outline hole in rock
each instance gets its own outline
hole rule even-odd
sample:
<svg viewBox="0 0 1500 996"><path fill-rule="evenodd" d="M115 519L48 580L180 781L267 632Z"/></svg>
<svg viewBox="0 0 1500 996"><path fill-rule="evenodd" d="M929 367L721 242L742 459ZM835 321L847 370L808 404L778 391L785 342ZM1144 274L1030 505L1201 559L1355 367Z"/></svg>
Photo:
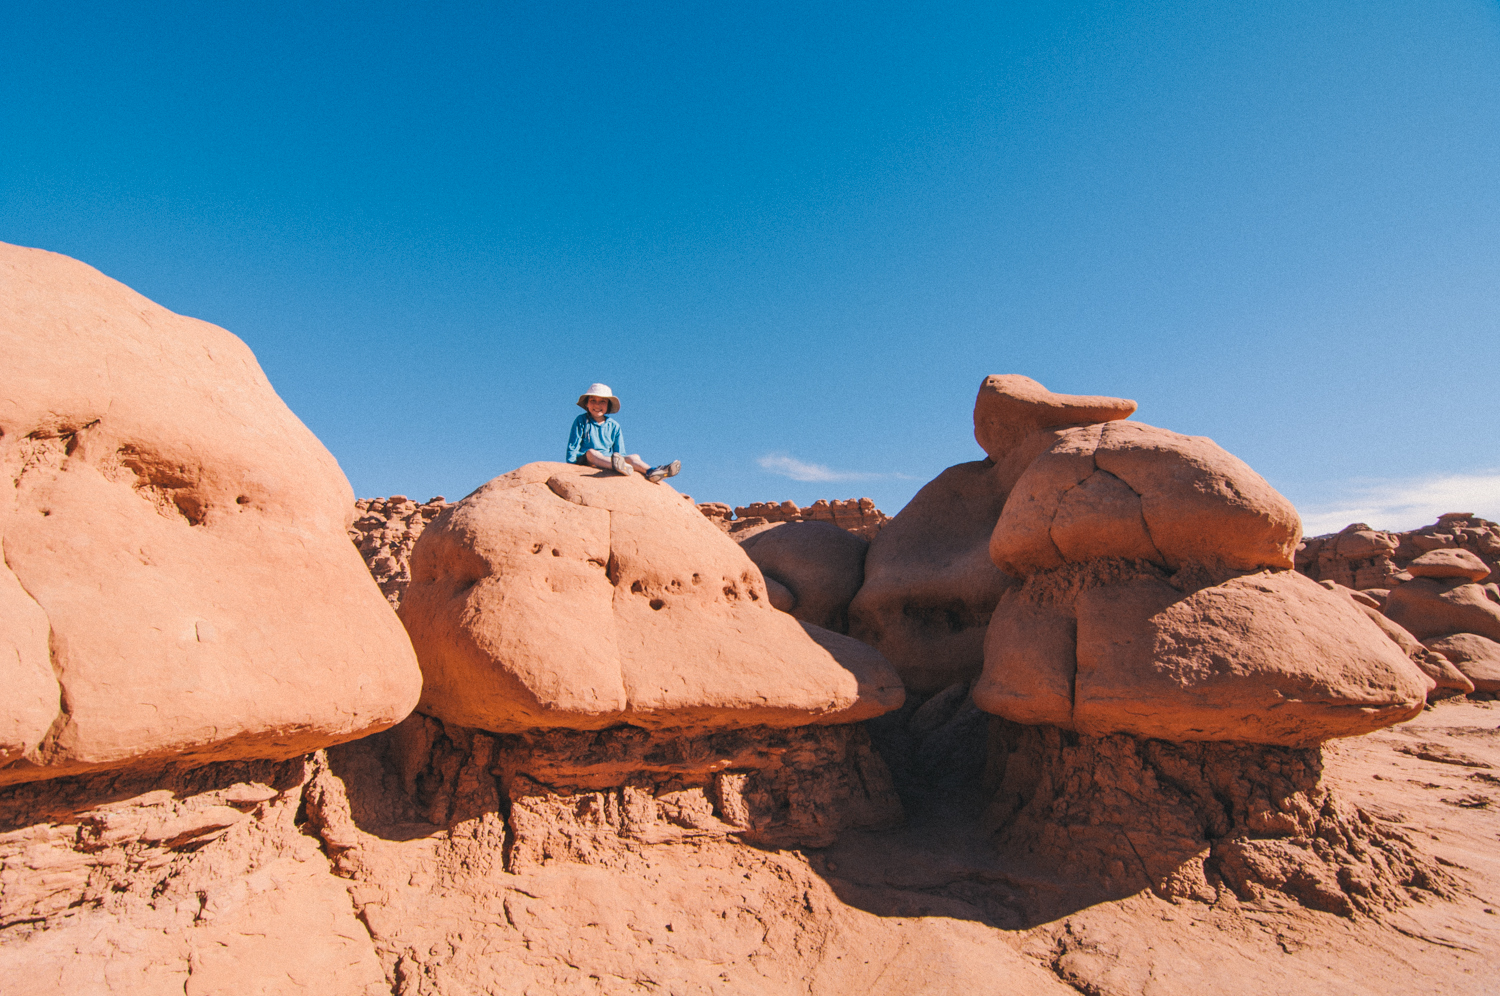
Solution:
<svg viewBox="0 0 1500 996"><path fill-rule="evenodd" d="M551 551L551 555L554 557L560 557L560 550L554 547Z"/></svg>
<svg viewBox="0 0 1500 996"><path fill-rule="evenodd" d="M665 604L664 600L657 598L652 598L649 603L650 607L654 610L659 610L663 608Z"/></svg>

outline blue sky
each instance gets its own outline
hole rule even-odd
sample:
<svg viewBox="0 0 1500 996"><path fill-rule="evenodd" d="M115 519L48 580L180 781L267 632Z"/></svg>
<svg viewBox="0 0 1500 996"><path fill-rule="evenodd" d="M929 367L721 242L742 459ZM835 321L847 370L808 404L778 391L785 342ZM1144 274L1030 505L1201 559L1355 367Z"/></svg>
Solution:
<svg viewBox="0 0 1500 996"><path fill-rule="evenodd" d="M1059 391L1134 397L1141 420L1220 441L1296 502L1314 533L1357 519L1408 528L1449 509L1500 517L1500 10L1490 2L1431 3L754 5L658 4L39 4L8 10L0 47L0 239L74 255L174 310L223 325L250 343L279 393L339 459L359 494L458 495L525 461L560 458L577 393L599 379L621 394L627 442L649 460L683 459L679 488L705 501L871 497L891 512L946 465L981 457L969 424L974 391L986 373L1022 372Z"/></svg>

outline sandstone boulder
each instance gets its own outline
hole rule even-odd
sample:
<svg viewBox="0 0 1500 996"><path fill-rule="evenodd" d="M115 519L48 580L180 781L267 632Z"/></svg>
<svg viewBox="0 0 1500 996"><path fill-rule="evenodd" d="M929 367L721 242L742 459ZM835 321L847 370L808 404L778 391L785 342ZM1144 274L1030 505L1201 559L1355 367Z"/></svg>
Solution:
<svg viewBox="0 0 1500 996"><path fill-rule="evenodd" d="M1205 437L1191 437L1135 422L1113 422L1066 430L1020 474L989 542L992 559L1002 570L1018 575L1104 557L1147 560L1175 570L1187 563L1215 564L1238 570L1291 566L1300 535L1300 520L1293 506L1249 467Z"/></svg>
<svg viewBox="0 0 1500 996"><path fill-rule="evenodd" d="M863 582L864 562L869 542L827 521L776 522L746 535L732 534L753 562L760 568L768 583L774 580L789 590L793 600L790 612L800 620L837 632L848 631L848 607Z"/></svg>
<svg viewBox="0 0 1500 996"><path fill-rule="evenodd" d="M0 709L0 764L15 760L41 742L59 713L59 687L51 665L48 642L49 632L47 614L26 592L15 575L4 565L3 538L0 538L0 680L7 691Z"/></svg>
<svg viewBox="0 0 1500 996"><path fill-rule="evenodd" d="M426 677L419 709L450 724L505 733L544 727L595 729L624 723L651 728L777 726L854 721L898 707L904 694L894 673L879 655L839 634L810 633L794 618L773 608L761 572L740 548L671 487L560 463L534 463L497 478L441 513L423 532L411 553L411 581L400 610Z"/></svg>
<svg viewBox="0 0 1500 996"><path fill-rule="evenodd" d="M998 603L984 672L973 693L982 709L1018 722L1053 725L1096 736L1118 733L1176 741L1222 740L1303 747L1332 737L1359 735L1418 714L1432 683L1354 604L1293 572L1264 571L1182 591L1157 573L1115 561L1039 573Z"/></svg>
<svg viewBox="0 0 1500 996"><path fill-rule="evenodd" d="M1010 589L1001 596L986 634L984 670L972 693L976 704L985 710L1028 725L1050 725L1068 729L1073 727L1074 685L1077 669L1077 619L1072 607L1021 589Z"/></svg>
<svg viewBox="0 0 1500 996"><path fill-rule="evenodd" d="M1112 397L1068 395L1051 392L1038 382L1022 375L1009 374L988 376L980 386L973 413L975 439L993 461L1000 463L1006 454L1027 436L1040 429L1106 422L1128 418L1138 408L1134 401Z"/></svg>
<svg viewBox="0 0 1500 996"><path fill-rule="evenodd" d="M1415 578L1392 589L1384 607L1384 613L1419 639L1425 640L1458 632L1474 633L1492 640L1500 640L1500 604L1490 597L1484 586L1459 579Z"/></svg>
<svg viewBox="0 0 1500 996"><path fill-rule="evenodd" d="M1475 690L1474 684L1442 654L1429 649L1407 630L1384 615L1380 610L1381 602L1364 591L1356 591L1328 582L1320 582L1321 586L1349 599L1435 684L1434 690L1429 696L1445 697L1457 694L1466 694Z"/></svg>
<svg viewBox="0 0 1500 996"><path fill-rule="evenodd" d="M408 640L345 534L355 502L337 462L279 399L244 343L219 327L171 313L80 262L39 250L0 245L0 361L7 387L0 399L0 533L6 570L0 574L1 663L9 694L0 723L0 752L25 755L0 771L0 782L44 778L100 767L164 762L290 757L383 728L406 716L417 699L420 677Z"/></svg>
<svg viewBox="0 0 1500 996"><path fill-rule="evenodd" d="M1490 693L1500 692L1500 642L1470 633L1458 633L1449 636L1428 640L1425 646L1448 659L1473 683L1473 690Z"/></svg>
<svg viewBox="0 0 1500 996"><path fill-rule="evenodd" d="M789 588L773 578L765 577L768 597L772 605L779 610L790 614L794 612L797 604L796 598Z"/></svg>
<svg viewBox="0 0 1500 996"><path fill-rule="evenodd" d="M1361 528L1362 524L1356 524L1336 536L1335 548L1339 556L1353 560L1368 559L1381 556L1389 556L1395 552L1399 545L1398 539L1389 533L1373 530L1366 527Z"/></svg>
<svg viewBox="0 0 1500 996"><path fill-rule="evenodd" d="M876 648L891 662L909 689L930 694L975 677L982 667L985 632L999 595L1014 581L994 566L987 553L988 538L1008 494L1002 470L987 460L952 466L922 488L873 540L865 557L864 582L849 607L850 635Z"/></svg>
<svg viewBox="0 0 1500 996"><path fill-rule="evenodd" d="M1164 583L1093 589L1080 596L1078 610L1079 643L1075 727L1094 735L1121 732L1170 740L1233 740L1301 747L1333 737L1357 735L1412 718L1420 712L1429 686L1426 677L1354 607L1293 572L1260 572L1197 591L1185 597Z"/></svg>
<svg viewBox="0 0 1500 996"><path fill-rule="evenodd" d="M1459 548L1432 549L1411 561L1404 569L1414 577L1445 579L1459 578L1473 582L1483 581L1490 573L1490 567L1475 554Z"/></svg>

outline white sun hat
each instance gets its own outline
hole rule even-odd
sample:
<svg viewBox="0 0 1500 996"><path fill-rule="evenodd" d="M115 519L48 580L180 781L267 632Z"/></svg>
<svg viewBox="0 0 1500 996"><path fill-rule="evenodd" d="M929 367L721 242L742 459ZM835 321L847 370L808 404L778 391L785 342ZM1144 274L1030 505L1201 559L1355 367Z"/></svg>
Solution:
<svg viewBox="0 0 1500 996"><path fill-rule="evenodd" d="M577 402L578 406L587 410L587 399L592 396L606 399L608 403L607 413L612 415L620 411L620 400L614 396L608 385L600 383L593 383L579 398Z"/></svg>

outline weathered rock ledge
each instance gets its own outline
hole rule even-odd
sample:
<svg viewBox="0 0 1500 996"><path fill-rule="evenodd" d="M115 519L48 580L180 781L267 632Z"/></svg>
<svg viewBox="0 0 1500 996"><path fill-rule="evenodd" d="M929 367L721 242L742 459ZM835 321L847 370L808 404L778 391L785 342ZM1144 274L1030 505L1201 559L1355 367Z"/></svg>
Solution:
<svg viewBox="0 0 1500 996"><path fill-rule="evenodd" d="M1067 882L1086 883L1115 898L1148 888L1162 898L1216 903L1226 891L1242 902L1262 901L1279 894L1312 909L1348 916L1390 910L1424 896L1454 899L1458 888L1454 878L1421 854L1398 828L1340 800L1323 779L1322 747L1301 748L1217 742L1176 743L1117 734L1095 738L1048 726L1029 726L992 718L986 781L994 793L985 815L999 849Z"/></svg>

